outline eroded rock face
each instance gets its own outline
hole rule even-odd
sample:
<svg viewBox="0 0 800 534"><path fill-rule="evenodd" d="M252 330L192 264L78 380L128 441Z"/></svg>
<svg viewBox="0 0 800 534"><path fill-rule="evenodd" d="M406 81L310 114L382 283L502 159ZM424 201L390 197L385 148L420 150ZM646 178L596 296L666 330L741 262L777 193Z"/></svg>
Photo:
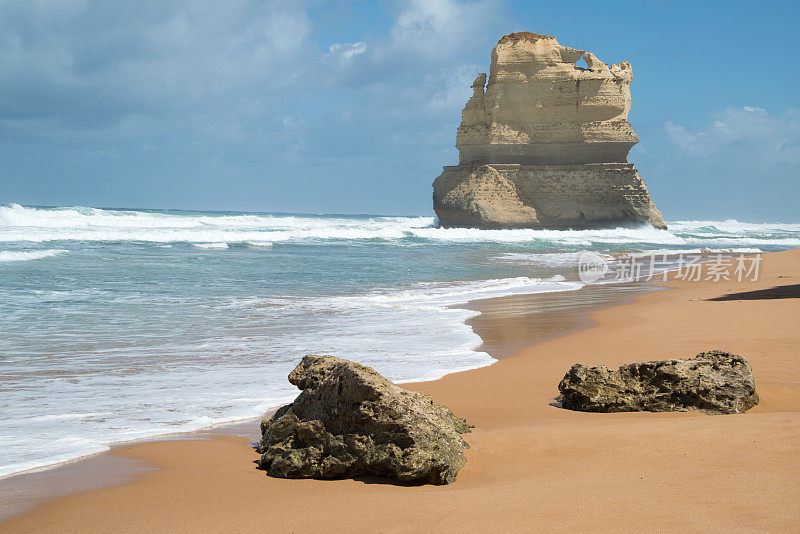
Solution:
<svg viewBox="0 0 800 534"><path fill-rule="evenodd" d="M631 104L630 86L633 76L631 65L627 62L608 66L591 53L560 45L554 37L521 32L502 37L492 52L488 85L484 91L485 74L479 74L473 85L474 94L465 107L458 132L456 145L460 152L460 163L566 164L577 163L625 162L629 151L639 140L627 119ZM585 59L588 69L575 65L581 58Z"/></svg>
<svg viewBox="0 0 800 534"><path fill-rule="evenodd" d="M256 450L262 454L258 466L275 477L333 479L372 475L408 481L421 481L437 484L451 483L465 463L464 449L469 447L460 434L469 432L469 425L445 407L435 404L428 396L400 388L370 368L350 361L330 356L307 355L289 375L289 381L303 391L293 403L279 409L274 416L261 422L262 439Z"/></svg>
<svg viewBox="0 0 800 534"><path fill-rule="evenodd" d="M541 227L586 227L608 223L645 221L657 227L665 227L662 215L655 206L643 181L627 159L630 149L639 140L627 119L631 104L630 85L634 74L628 61L608 66L591 53L560 45L554 37L521 32L504 36L493 50L489 76L480 73L472 85L473 94L463 110L456 145L459 150L459 166L448 168L434 183L434 208L442 226L472 226L498 228ZM494 200L487 204L485 189L492 189ZM476 181L475 174L487 177L487 185ZM606 183L608 175L625 178ZM596 198L598 193L610 198L607 203ZM579 59L585 59L587 67L575 65ZM497 187L497 183L505 181L513 186ZM570 193L562 196L560 189Z"/></svg>
<svg viewBox="0 0 800 534"><path fill-rule="evenodd" d="M445 227L473 227L493 229L516 228L574 228L648 222L658 228L666 228L662 215L653 202L641 177L631 164L529 165L495 164L447 166L433 184L434 207L441 225Z"/></svg>
<svg viewBox="0 0 800 534"><path fill-rule="evenodd" d="M728 414L743 413L759 403L751 368L746 359L738 355L720 351L703 352L692 359L682 360L678 359L635 363L622 366L616 370L611 370L604 366L593 367L577 364L569 370L558 386L561 395L559 399L565 408L581 411L599 412L658 411L699 411L710 414Z"/></svg>

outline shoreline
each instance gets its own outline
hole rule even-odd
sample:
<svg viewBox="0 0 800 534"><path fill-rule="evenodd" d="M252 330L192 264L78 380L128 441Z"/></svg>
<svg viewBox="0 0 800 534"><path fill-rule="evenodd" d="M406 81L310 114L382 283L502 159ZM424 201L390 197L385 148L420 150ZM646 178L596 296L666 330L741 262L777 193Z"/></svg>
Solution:
<svg viewBox="0 0 800 534"><path fill-rule="evenodd" d="M115 447L157 440L181 439L210 432L215 433L220 429L241 424L256 424L265 417L287 403L291 402L297 394L292 394L284 401L269 407L265 411L250 417L214 422L188 430L168 431L140 437L103 442L100 446L105 448L91 452L86 452L68 459L46 460L50 463L28 467L18 471L0 475L0 499L2 499L2 487L3 481L16 477L57 469L62 466L92 458L98 455L109 453ZM480 344L469 350L473 352L484 352L490 357L488 362L468 368L452 368L438 369L433 373L429 373L410 379L396 380L396 384L403 384L434 381L453 373L467 371L490 365L497 361L498 356L484 349L484 340L480 338ZM473 303L491 301L513 297L535 297L539 295L564 295L576 291L573 287L548 291L525 293L519 293L475 299L442 307L448 309L460 309L469 310L481 314L480 309L472 307ZM476 317L468 317L460 323L471 328L471 321ZM0 509L0 522L5 515Z"/></svg>
<svg viewBox="0 0 800 534"><path fill-rule="evenodd" d="M348 480L327 482L272 479L252 468L253 453L246 438L217 437L203 441L161 441L122 447L112 453L123 457L144 459L157 467L120 486L61 497L3 524L10 531L54 528L68 518L74 528L99 520L102 525L191 531L206 521L241 529L269 519L272 526L307 530L321 526L345 526L360 517L362 530L426 529L436 526L454 528L466 509L470 527L499 530L526 525L558 530L593 530L596 511L611 514L602 527L631 529L646 522L655 529L749 528L788 530L800 520L797 455L800 440L800 373L794 370L797 348L797 298L713 301L708 298L798 282L800 250L766 254L761 279L756 283L667 282L675 291L655 291L636 296L633 301L591 312L592 327L527 347L487 367L452 374L435 381L402 385L426 393L479 427L466 438L473 445L457 483L444 487L405 487ZM708 416L693 413L641 414L585 414L552 407L557 381L572 363L616 365L665 357L688 357L714 347L744 354L752 363L762 403L742 416ZM377 512L367 519L343 503L361 499ZM170 490L177 482L198 490L192 503ZM163 525L164 513L169 513L173 524ZM164 502L147 497L155 490Z"/></svg>
<svg viewBox="0 0 800 534"><path fill-rule="evenodd" d="M481 344L472 350L488 353L495 361L490 366L512 355L516 350L591 327L590 314L595 311L631 301L636 295L655 290L652 284L645 282L630 282L615 284L587 285L577 290L570 290L510 295L473 300L453 307L477 311L477 315L465 321L481 339ZM164 434L107 444L108 449L76 458L34 468L0 477L0 524L35 509L42 504L75 493L107 488L135 481L138 474L157 467L129 462L127 458L118 456L115 451L148 443L211 439L216 436L245 437L253 441L260 439L259 422L281 406L270 407L264 414L251 418L221 423L191 431ZM509 318L509 312L502 310L508 307L523 308L522 316L534 316L541 313L546 320L534 322L538 328L531 334L519 336L520 329L502 333L492 326L487 327L486 322L506 322ZM403 387L434 382L443 378L431 380L400 383ZM31 502L20 502L11 492L32 496ZM94 482L82 480L82 473L99 473ZM531 310L538 305L547 308L546 313ZM69 482L79 477L83 483L74 486ZM483 368L478 367L445 375L473 371ZM558 322L546 321L561 313Z"/></svg>

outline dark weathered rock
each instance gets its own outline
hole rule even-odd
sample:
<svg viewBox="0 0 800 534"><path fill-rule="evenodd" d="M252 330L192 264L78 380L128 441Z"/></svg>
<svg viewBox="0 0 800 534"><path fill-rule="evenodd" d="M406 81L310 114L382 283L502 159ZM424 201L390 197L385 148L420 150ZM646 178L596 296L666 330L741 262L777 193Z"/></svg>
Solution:
<svg viewBox="0 0 800 534"><path fill-rule="evenodd" d="M699 354L695 358L683 360L678 359L635 363L622 366L617 370L611 370L604 366L591 367L576 363L567 373L558 386L561 395L559 399L565 408L582 411L597 412L657 411L699 411L711 414L724 414L743 413L759 403L750 364L741 356L721 351L711 351Z"/></svg>
<svg viewBox="0 0 800 534"><path fill-rule="evenodd" d="M426 395L402 389L372 369L350 361L330 356L306 355L289 376L289 381L303 391L294 402L279 409L274 416L261 422L262 439L256 451L263 454L257 464L272 476L288 478L313 478L330 479L372 475L408 481L422 481L438 484L452 483L465 463L464 449L469 447L459 434L469 432L469 425L445 407L436 404Z"/></svg>

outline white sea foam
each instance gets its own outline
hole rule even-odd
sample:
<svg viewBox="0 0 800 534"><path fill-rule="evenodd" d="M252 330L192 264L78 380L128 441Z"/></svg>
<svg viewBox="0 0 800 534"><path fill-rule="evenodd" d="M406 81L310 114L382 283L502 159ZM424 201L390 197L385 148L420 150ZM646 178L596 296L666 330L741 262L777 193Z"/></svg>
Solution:
<svg viewBox="0 0 800 534"><path fill-rule="evenodd" d="M379 306L406 305L415 306L445 306L461 304L474 300L518 294L574 290L579 289L582 284L575 282L566 282L563 276L557 275L548 279L521 277L464 282L454 282L446 284L419 284L411 289L372 292L366 295L354 297L329 297L326 301L334 304L343 303L369 304Z"/></svg>
<svg viewBox="0 0 800 534"><path fill-rule="evenodd" d="M683 244L684 240L668 231L642 225L637 227L626 227L599 229L575 230L536 230L530 229L508 230L485 230L465 228L422 228L411 230L415 236L433 240L472 242L487 241L514 243L520 243L536 241L558 244L578 246L589 246L595 243L604 243L609 244L638 242L671 244L678 245Z"/></svg>
<svg viewBox="0 0 800 534"><path fill-rule="evenodd" d="M800 232L800 223L757 223L743 222L733 219L722 221L700 220L688 221L676 221L668 223L671 230L683 232L687 231L712 230L722 233L731 234L768 233L781 232Z"/></svg>
<svg viewBox="0 0 800 534"><path fill-rule="evenodd" d="M246 248L259 249L265 249L273 247L273 243L268 241L250 241L242 243Z"/></svg>
<svg viewBox="0 0 800 534"><path fill-rule="evenodd" d="M12 262L33 260L46 258L67 252L67 250L61 249L50 249L46 250L21 251L11 250L6 250L0 251L0 262Z"/></svg>
<svg viewBox="0 0 800 534"><path fill-rule="evenodd" d="M168 243L183 242L197 244L221 243L230 244L251 244L253 248L262 248L268 243L300 242L319 243L341 240L378 240L416 245L415 240L450 242L542 243L554 246L585 247L610 246L633 243L668 246L725 247L773 245L778 246L800 246L800 224L776 223L746 223L733 220L721 221L679 221L670 223L670 230L661 230L648 226L577 230L485 230L462 228L436 228L432 217L339 217L245 214L238 215L202 214L184 214L122 210L106 210L80 207L51 209L31 208L14 204L0 207L0 242L92 241L122 241Z"/></svg>
<svg viewBox="0 0 800 534"><path fill-rule="evenodd" d="M177 242L198 243L254 243L258 246L268 242L376 239L400 239L412 236L411 232L415 227L430 225L434 219L423 217L389 217L355 218L281 216L275 215L180 215L134 211L101 210L92 208L40 209L13 205L0 207L0 241L13 242L82 241L129 241L171 243Z"/></svg>
<svg viewBox="0 0 800 534"><path fill-rule="evenodd" d="M705 248L683 249L651 249L638 252L631 252L626 255L633 257L638 258L656 256L666 256L722 254L753 254L763 252L758 248Z"/></svg>
<svg viewBox="0 0 800 534"><path fill-rule="evenodd" d="M496 256L495 260L505 263L538 267L564 268L577 267L582 251L577 252L566 252L552 253L540 252L536 253L514 252L503 253ZM710 254L747 254L763 252L758 248L748 247L744 248L678 248L670 249L666 248L627 252L626 255L637 258L653 257ZM610 261L614 261L616 256L609 254L600 254Z"/></svg>
<svg viewBox="0 0 800 534"><path fill-rule="evenodd" d="M548 253L542 252L534 253L510 252L500 254L495 257L495 260L505 263L558 268L567 267L577 267L581 252ZM612 259L612 256L606 255L607 259Z"/></svg>
<svg viewBox="0 0 800 534"><path fill-rule="evenodd" d="M47 422L68 420L75 419L85 419L101 417L111 414L111 412L89 412L87 413L78 413L56 414L52 414L44 415L32 418L33 421L40 422Z"/></svg>
<svg viewBox="0 0 800 534"><path fill-rule="evenodd" d="M41 209L13 205L0 207L0 257L32 260L70 251L69 262L57 260L0 269L0 370L4 378L4 400L12 409L0 419L0 475L97 452L113 442L193 430L218 423L255 416L294 397L298 391L286 382L286 375L302 355L310 352L334 354L366 363L396 382L427 380L492 363L490 355L474 350L482 341L464 322L477 313L456 306L468 301L514 294L574 290L582 286L553 273L569 275L581 248L610 253L676 253L723 249L745 252L800 246L800 225L743 223L736 221L678 221L668 231L647 227L589 230L491 230L435 228L431 217L369 217L182 213L80 208ZM35 250L37 242L55 243L45 250Z"/></svg>
<svg viewBox="0 0 800 534"><path fill-rule="evenodd" d="M290 401L297 392L284 379L302 355L309 352L340 355L369 365L396 382L432 380L453 372L487 366L495 360L486 353L474 350L482 341L464 322L478 312L451 307L471 300L515 294L579 289L580 285L557 276L548 279L520 278L409 284L406 288L377 290L358 295L338 296L229 299L249 318L259 324L278 316L284 325L278 337L269 328L261 334L244 322L174 345L155 340L142 346L141 332L118 348L87 354L85 364L72 360L73 370L57 377L46 373L25 389L8 391L8 402L15 406L14 415L0 420L0 476L105 450L109 443L169 433L190 431L227 421L255 417L271 407ZM45 373L52 364L35 360L9 365L7 374L34 373L39 365Z"/></svg>
<svg viewBox="0 0 800 534"><path fill-rule="evenodd" d="M204 249L210 249L223 250L229 248L228 244L224 242L212 242L210 243L193 243L193 246Z"/></svg>

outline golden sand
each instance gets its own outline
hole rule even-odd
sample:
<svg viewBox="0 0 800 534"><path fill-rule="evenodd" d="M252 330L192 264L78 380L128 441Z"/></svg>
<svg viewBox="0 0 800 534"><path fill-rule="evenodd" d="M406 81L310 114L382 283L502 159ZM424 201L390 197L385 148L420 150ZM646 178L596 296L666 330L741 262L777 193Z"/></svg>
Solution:
<svg viewBox="0 0 800 534"><path fill-rule="evenodd" d="M634 302L593 312L591 328L527 347L491 366L408 387L426 392L478 427L468 439L468 461L455 483L447 486L403 486L375 480L316 481L272 479L254 468L255 454L246 438L220 435L207 440L154 442L116 448L112 454L144 460L156 468L123 485L61 497L0 525L1 532L66 531L206 532L339 531L373 532L412 531L677 531L722 530L797 531L800 517L800 303L796 297L712 301L708 298L800 283L800 250L767 255L758 282L669 282L676 290L651 292L637 297ZM553 406L557 383L573 363L619 365L635 361L692 356L710 348L740 353L751 361L761 403L745 415L708 416L696 413L640 413L596 414L572 412ZM505 324L509 330L530 326Z"/></svg>

